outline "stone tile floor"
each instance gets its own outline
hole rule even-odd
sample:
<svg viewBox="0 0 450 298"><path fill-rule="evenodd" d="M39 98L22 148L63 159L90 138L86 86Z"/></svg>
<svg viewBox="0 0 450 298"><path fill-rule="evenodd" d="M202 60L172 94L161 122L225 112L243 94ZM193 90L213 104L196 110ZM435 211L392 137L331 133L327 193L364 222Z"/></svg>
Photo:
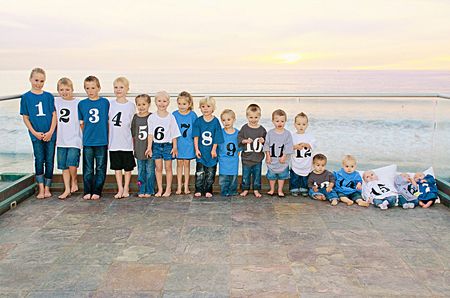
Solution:
<svg viewBox="0 0 450 298"><path fill-rule="evenodd" d="M383 297L387 296L428 297L450 296L450 210L441 204L428 209L403 210L398 208L382 211L376 208L347 207L343 204L333 207L325 203L303 198L228 198L216 197L212 200L194 200L188 196L174 196L169 199L131 199L113 200L110 194L100 201L83 201L79 194L65 201L54 198L42 201L31 198L14 209L0 216L0 297L334 297Z"/></svg>

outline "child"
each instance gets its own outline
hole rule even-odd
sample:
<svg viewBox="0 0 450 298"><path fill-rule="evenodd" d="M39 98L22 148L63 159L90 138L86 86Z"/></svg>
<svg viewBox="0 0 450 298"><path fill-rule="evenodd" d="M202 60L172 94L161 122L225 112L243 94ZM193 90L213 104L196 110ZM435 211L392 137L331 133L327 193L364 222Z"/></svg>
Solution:
<svg viewBox="0 0 450 298"><path fill-rule="evenodd" d="M266 129L258 123L261 116L261 110L259 106L255 104L250 104L246 110L246 114L248 121L248 123L242 126L238 134L238 141L242 151L241 157L242 161L242 182L241 187L242 191L240 195L244 197L248 194L250 188L252 185L255 197L260 198L261 196L260 192L261 188L261 175L262 161L265 155L263 151L263 146L266 135Z"/></svg>
<svg viewBox="0 0 450 298"><path fill-rule="evenodd" d="M190 170L190 161L195 158L195 154L193 138L192 134L193 124L197 118L196 113L192 111L193 107L193 99L190 93L183 91L177 97L178 110L173 112L173 114L177 122L181 135L177 140L177 145L179 150L177 158L177 189L176 194L182 194L182 185L183 171L184 173L184 194L190 194L189 186Z"/></svg>
<svg viewBox="0 0 450 298"><path fill-rule="evenodd" d="M61 78L57 84L57 90L60 96L55 99L55 106L58 117L57 134L56 142L57 150L57 168L63 171L63 178L65 189L63 193L58 198L62 200L66 199L72 193L78 191L77 178L77 169L79 165L80 157L80 153L82 146L82 139L80 126L80 122L78 116L78 105L80 100L73 97L73 84L71 80L67 78Z"/></svg>
<svg viewBox="0 0 450 298"><path fill-rule="evenodd" d="M216 107L215 99L211 97L207 97L200 100L199 105L201 112L204 115L196 119L193 126L194 146L197 159L195 179L195 192L194 196L197 197L204 195L208 198L212 198L212 189L214 182L217 165L217 146L224 141L221 127L218 119L213 114Z"/></svg>
<svg viewBox="0 0 450 298"><path fill-rule="evenodd" d="M309 195L314 199L319 200L329 200L332 206L337 205L339 200L338 196L335 190L333 189L335 180L334 175L329 171L325 169L327 162L327 157L321 153L314 155L313 160L313 170L310 174L308 178Z"/></svg>
<svg viewBox="0 0 450 298"><path fill-rule="evenodd" d="M138 112L133 118L131 127L132 131L132 135L134 142L134 154L137 160L138 174L138 185L139 189L138 193L138 197L143 198L147 198L154 194L155 174L155 163L153 159L146 156L145 153L148 143L148 118L150 114L149 109L151 101L151 97L146 94L141 94L136 97L135 100Z"/></svg>
<svg viewBox="0 0 450 298"><path fill-rule="evenodd" d="M403 209L412 209L416 207L419 203L418 197L419 193L418 187L416 181L412 178L406 173L401 173L394 178L394 184L396 188L399 195L398 197L399 205L403 207Z"/></svg>
<svg viewBox="0 0 450 298"><path fill-rule="evenodd" d="M385 210L389 207L394 207L396 202L396 194L388 188L384 182L379 180L378 176L376 175L374 171L365 171L363 174L363 180L367 183L363 185L363 191L362 189L363 196L367 201L372 202L375 206L380 208L381 210Z"/></svg>
<svg viewBox="0 0 450 298"><path fill-rule="evenodd" d="M155 101L157 108L157 112L152 114L148 118L148 129L149 133L148 140L148 145L146 155L151 157L155 162L157 187L158 185L158 192L154 195L157 197L167 197L171 195L172 173L172 159L176 157L178 152L177 145L177 138L181 135L176 121L175 117L167 111L168 106L170 102L170 95L164 91L156 92ZM163 166L163 159L166 173L166 189L164 193L163 192L162 176Z"/></svg>
<svg viewBox="0 0 450 298"><path fill-rule="evenodd" d="M414 175L414 179L418 186L418 194L419 205L423 208L427 208L433 205L437 199L438 193L436 182L433 176L429 174L425 176L424 173L419 172Z"/></svg>
<svg viewBox="0 0 450 298"><path fill-rule="evenodd" d="M109 147L110 169L115 171L115 175L118 191L114 198L120 199L129 197L129 186L131 178L131 172L134 168L136 166L133 154L133 143L131 131L131 123L136 111L135 103L127 100L126 96L129 89L129 81L124 77L119 77L114 80L113 84L116 100L110 102L109 119ZM122 169L125 173L125 179L124 184L122 184Z"/></svg>
<svg viewBox="0 0 450 298"><path fill-rule="evenodd" d="M239 157L238 136L239 131L233 127L236 117L235 112L229 109L225 109L220 115L223 126L223 134L224 142L218 145L219 151L218 159L219 161L219 183L221 187L221 196L233 196L237 195L237 181L239 162Z"/></svg>
<svg viewBox="0 0 450 298"><path fill-rule="evenodd" d="M349 206L356 202L359 206L368 207L370 204L362 199L361 193L362 187L362 179L360 175L356 170L356 158L351 155L345 155L342 161L342 168L338 171L334 171L335 179L335 189L340 200L345 203Z"/></svg>
<svg viewBox="0 0 450 298"><path fill-rule="evenodd" d="M291 155L290 186L290 191L293 196L298 196L300 193L303 197L308 195L308 188L307 181L309 173L312 171L312 152L316 145L316 140L312 134L306 132L309 123L307 115L302 112L297 114L294 121L296 132L292 132L294 154Z"/></svg>
<svg viewBox="0 0 450 298"><path fill-rule="evenodd" d="M40 68L36 68L31 71L29 79L31 86L31 90L22 95L20 103L20 113L23 117L23 121L27 128L32 142L35 161L35 165L36 181L39 187L37 198L42 199L51 197L50 186L52 181L56 135L53 133L56 127L57 119L54 102L54 98L52 94L42 90L46 78L45 71Z"/></svg>
<svg viewBox="0 0 450 298"><path fill-rule="evenodd" d="M279 109L272 112L272 121L274 125L274 129L268 130L263 149L266 155L266 162L268 167L266 176L269 181L270 189L268 195L273 196L275 191L275 184L278 180L278 195L280 198L285 197L283 190L284 183L286 179L289 179L289 166L287 162L288 159L293 152L293 143L291 133L284 128L287 118L286 114L283 110Z"/></svg>
<svg viewBox="0 0 450 298"><path fill-rule="evenodd" d="M84 81L84 88L88 96L78 104L78 115L80 120L80 124L83 130L83 172L84 194L83 199L88 200L96 200L100 199L106 176L108 137L108 118L110 103L107 98L99 97L100 88L100 83L97 77L93 76L88 76Z"/></svg>

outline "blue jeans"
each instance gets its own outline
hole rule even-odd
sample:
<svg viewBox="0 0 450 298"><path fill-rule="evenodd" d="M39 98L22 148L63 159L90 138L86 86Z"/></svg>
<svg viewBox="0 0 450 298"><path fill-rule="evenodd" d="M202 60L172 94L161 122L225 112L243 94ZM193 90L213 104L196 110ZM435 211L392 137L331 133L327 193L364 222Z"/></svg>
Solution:
<svg viewBox="0 0 450 298"><path fill-rule="evenodd" d="M388 201L389 204L388 207L394 207L396 202L396 197L394 196L390 196L383 199L375 199L373 200L374 206L378 207L380 205L385 201Z"/></svg>
<svg viewBox="0 0 450 298"><path fill-rule="evenodd" d="M83 174L84 190L84 194L95 194L101 196L102 191L104 183L106 178L107 162L107 145L103 146L83 146Z"/></svg>
<svg viewBox="0 0 450 298"><path fill-rule="evenodd" d="M413 203L415 207L418 206L419 202L419 201L420 200L416 199L409 201L407 201L406 198L405 198L401 195L398 196L399 206L403 206L406 203Z"/></svg>
<svg viewBox="0 0 450 298"><path fill-rule="evenodd" d="M303 194L307 194L308 192L308 176L303 176L297 175L294 171L290 170L291 178L289 181L289 188L292 194L298 194L300 193Z"/></svg>
<svg viewBox="0 0 450 298"><path fill-rule="evenodd" d="M313 199L315 197L313 196L320 194L324 195L327 200L331 201L335 199L339 200L338 196L335 190L333 189L329 192L327 192L325 187L318 189L318 192L316 192L311 188L310 187L309 194Z"/></svg>
<svg viewBox="0 0 450 298"><path fill-rule="evenodd" d="M353 201L354 202L355 202L360 199L362 199L361 193L357 191L354 192L350 194L346 194L339 192L337 192L337 195L340 197L346 197Z"/></svg>
<svg viewBox="0 0 450 298"><path fill-rule="evenodd" d="M256 164L251 166L243 165L242 168L242 178L241 189L244 190L249 190L252 185L252 190L261 190L261 174L262 162L260 162Z"/></svg>
<svg viewBox="0 0 450 298"><path fill-rule="evenodd" d="M48 142L45 142L41 140L37 140L32 142L33 147L33 151L35 159L35 166L36 182L39 184L43 184L46 186L50 186L52 181L54 165L55 145L56 141L52 140Z"/></svg>
<svg viewBox="0 0 450 298"><path fill-rule="evenodd" d="M221 195L224 196L233 196L237 195L237 175L219 175L219 182L221 189Z"/></svg>
<svg viewBox="0 0 450 298"><path fill-rule="evenodd" d="M137 160L138 174L138 185L139 189L138 194L148 194L152 195L156 192L154 191L155 179L155 164L154 160L150 159L145 159L147 160Z"/></svg>
<svg viewBox="0 0 450 298"><path fill-rule="evenodd" d="M200 193L204 196L207 192L212 194L212 190L215 178L216 171L217 167L217 165L211 167L207 167L202 164L203 163L197 162L196 166L195 181L195 193Z"/></svg>

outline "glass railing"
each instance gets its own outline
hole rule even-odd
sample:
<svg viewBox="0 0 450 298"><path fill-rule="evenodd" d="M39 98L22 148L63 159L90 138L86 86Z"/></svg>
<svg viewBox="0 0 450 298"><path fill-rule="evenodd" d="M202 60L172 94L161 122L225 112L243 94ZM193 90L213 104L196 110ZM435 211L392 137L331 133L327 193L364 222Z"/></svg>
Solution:
<svg viewBox="0 0 450 298"><path fill-rule="evenodd" d="M234 110L237 116L235 127L239 128L246 122L245 109L251 103L256 103L262 107L261 124L268 129L272 129L271 114L273 110L280 108L286 111L288 115L287 129L293 130L293 120L296 114L303 111L309 116L310 120L308 131L314 134L318 142L317 152L325 153L329 160L328 168L332 170L339 168L343 154L353 154L358 160L358 168L363 169L373 168L396 163L400 171L423 171L432 165L437 176L442 180L450 181L450 102L449 96L433 94L265 94L194 94L196 103L200 97L207 95L216 97L217 103L215 114L218 118L222 110L228 108ZM0 172L33 172L33 162L32 149L27 131L19 114L19 96L0 97L0 109L2 137L0 141ZM169 110L174 111L177 107L174 93ZM114 94L104 94L104 96L111 98ZM85 94L77 94L79 98L84 98ZM136 94L130 94L128 98L133 99ZM150 110L154 111L155 107L152 102ZM195 103L195 113L200 113Z"/></svg>

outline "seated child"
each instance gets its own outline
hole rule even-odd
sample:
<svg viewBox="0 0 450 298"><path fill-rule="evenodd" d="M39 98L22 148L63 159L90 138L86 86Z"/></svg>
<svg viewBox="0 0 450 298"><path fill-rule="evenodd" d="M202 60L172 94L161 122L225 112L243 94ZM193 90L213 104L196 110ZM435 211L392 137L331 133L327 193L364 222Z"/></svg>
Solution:
<svg viewBox="0 0 450 298"><path fill-rule="evenodd" d="M337 194L335 190L333 190L335 179L333 174L329 171L325 169L327 161L327 157L321 153L314 155L313 160L313 170L310 174L308 178L308 182L309 194L313 199L320 200L329 200L333 206L337 205L339 199Z"/></svg>
<svg viewBox="0 0 450 298"><path fill-rule="evenodd" d="M368 207L370 204L362 199L361 193L362 185L362 179L360 175L356 170L356 159L351 155L345 155L342 161L342 168L338 171L334 172L336 182L335 189L340 200L345 203L349 206L356 202L360 206Z"/></svg>
<svg viewBox="0 0 450 298"><path fill-rule="evenodd" d="M378 207L382 210L386 210L389 207L394 207L396 202L396 195L393 191L388 188L384 182L379 179L375 172L370 170L363 173L363 180L367 183L363 185L363 191L362 189L363 196L366 200L372 203L377 207Z"/></svg>
<svg viewBox="0 0 450 298"><path fill-rule="evenodd" d="M423 208L427 208L433 205L437 199L438 193L436 182L433 176L429 174L425 176L424 173L419 172L414 175L414 179L418 186L418 195L419 205Z"/></svg>
<svg viewBox="0 0 450 298"><path fill-rule="evenodd" d="M403 209L412 209L416 207L419 203L418 196L418 188L417 184L414 179L410 177L407 173L402 173L397 175L394 180L394 184L397 190L398 194L399 205L403 207Z"/></svg>

